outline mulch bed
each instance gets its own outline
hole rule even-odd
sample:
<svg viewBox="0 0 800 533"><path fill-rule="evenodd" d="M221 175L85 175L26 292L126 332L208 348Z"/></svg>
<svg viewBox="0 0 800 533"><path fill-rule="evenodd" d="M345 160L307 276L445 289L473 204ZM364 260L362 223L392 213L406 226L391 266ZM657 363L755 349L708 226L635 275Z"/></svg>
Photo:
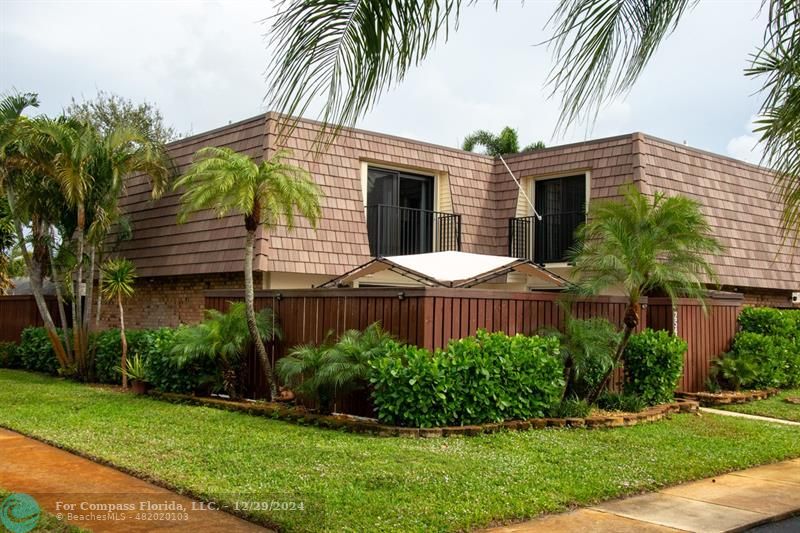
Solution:
<svg viewBox="0 0 800 533"><path fill-rule="evenodd" d="M745 391L723 391L715 393L709 392L697 392L693 393L685 392L677 392L675 397L697 401L701 405L705 407L746 403L752 401L766 399L779 393L779 389L772 389Z"/></svg>
<svg viewBox="0 0 800 533"><path fill-rule="evenodd" d="M345 415L324 415L312 412L300 407L293 407L277 403L241 401L150 391L149 396L176 403L186 403L240 412L308 425L359 433L390 437L421 437L425 438L449 436L472 436L503 431L519 431L552 427L588 428L593 429L622 427L657 421L675 413L696 413L700 407L697 401L680 399L672 403L655 406L637 413L622 413L605 416L591 416L584 418L537 418L526 420L515 420L489 424L432 428L412 428L383 425L372 419L358 418Z"/></svg>

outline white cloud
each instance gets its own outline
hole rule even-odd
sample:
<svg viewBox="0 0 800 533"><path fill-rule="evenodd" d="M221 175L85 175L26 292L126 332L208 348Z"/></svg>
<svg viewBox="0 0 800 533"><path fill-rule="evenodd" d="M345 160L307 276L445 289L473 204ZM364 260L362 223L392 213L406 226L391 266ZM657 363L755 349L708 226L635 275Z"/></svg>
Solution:
<svg viewBox="0 0 800 533"><path fill-rule="evenodd" d="M726 153L732 157L744 161L755 164L760 164L763 154L763 146L759 141L759 136L753 133L749 133L734 137L729 140L726 147ZM752 132L756 117L754 115L747 126L747 130Z"/></svg>
<svg viewBox="0 0 800 533"><path fill-rule="evenodd" d="M591 129L583 123L556 137L553 130L559 115L559 101L550 97L545 83L552 62L546 46L533 46L551 35L545 26L557 2L544 0L522 4L515 2L479 2L463 9L460 27L399 85L387 94L358 126L456 147L466 134L478 128L498 130L507 125L517 128L523 145L540 139L551 144L640 131L738 157L753 157L740 125L759 109L758 82L742 76L742 68L762 37L765 16L753 2L702 2L685 15L677 31L664 43L629 96L604 105ZM119 0L115 2L0 0L0 94L13 88L40 92L43 113L57 114L75 96L92 96L98 88L155 102L176 130L199 132L262 112L266 86L263 75L269 56L262 36L266 28L257 22L270 14L273 5L262 1L169 1Z"/></svg>

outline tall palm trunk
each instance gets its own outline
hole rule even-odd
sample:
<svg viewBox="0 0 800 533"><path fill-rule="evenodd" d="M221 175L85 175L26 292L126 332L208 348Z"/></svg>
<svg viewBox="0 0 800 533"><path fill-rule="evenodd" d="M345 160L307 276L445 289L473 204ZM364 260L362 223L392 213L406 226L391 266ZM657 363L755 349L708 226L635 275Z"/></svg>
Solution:
<svg viewBox="0 0 800 533"><path fill-rule="evenodd" d="M59 313L61 324L65 350L70 360L72 360L72 350L69 338L67 323L68 325L65 308L65 303L62 286L62 282L55 260L53 252L54 234L51 228L50 235L50 244L48 247L48 252L51 268L52 280L55 287Z"/></svg>
<svg viewBox="0 0 800 533"><path fill-rule="evenodd" d="M617 347L612 364L601 381L595 387L588 396L586 400L589 405L593 405L595 403L602 392L607 386L615 369L621 360L627 345L631 336L639 324L639 315L640 305L637 303L630 303L627 308L624 320L624 326L623 335Z"/></svg>
<svg viewBox="0 0 800 533"><path fill-rule="evenodd" d="M78 372L81 377L85 377L87 369L87 333L84 326L83 305L81 291L81 287L83 283L85 243L84 226L85 228L85 207L83 202L79 202L77 208L77 223L74 235L77 243L77 264L75 280L74 307L74 318L73 329L75 360Z"/></svg>
<svg viewBox="0 0 800 533"><path fill-rule="evenodd" d="M245 305L248 329L256 350L257 355L265 371L265 375L270 389L270 400L274 401L278 394L274 373L264 344L257 327L254 303L253 263L255 238L258 222L254 215L244 217L247 230L245 245L245 262L244 266L245 288Z"/></svg>
<svg viewBox="0 0 800 533"><path fill-rule="evenodd" d="M62 368L65 369L69 367L70 362L65 349L58 335L57 330L44 298L42 287L42 267L33 258L25 245L25 237L21 222L15 212L15 196L14 191L10 183L6 183L5 188L14 225L23 258L29 275L33 296L48 336L57 358Z"/></svg>
<svg viewBox="0 0 800 533"><path fill-rule="evenodd" d="M128 348L125 330L124 313L122 299L122 295L118 293L118 303L120 318L120 331L122 350L121 362L122 374L122 385L124 389L127 389L128 384L127 379L127 348Z"/></svg>

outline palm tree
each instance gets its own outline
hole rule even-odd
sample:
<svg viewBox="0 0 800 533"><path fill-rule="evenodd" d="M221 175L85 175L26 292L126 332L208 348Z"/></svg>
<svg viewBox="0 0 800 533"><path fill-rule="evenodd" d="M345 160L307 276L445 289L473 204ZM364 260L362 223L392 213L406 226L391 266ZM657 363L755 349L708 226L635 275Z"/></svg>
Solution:
<svg viewBox="0 0 800 533"><path fill-rule="evenodd" d="M16 243L15 229L7 199L4 195L0 195L0 296L7 294L8 290L13 287L11 271L12 261L12 252Z"/></svg>
<svg viewBox="0 0 800 533"><path fill-rule="evenodd" d="M57 183L70 210L63 225L66 229L65 241L74 247L75 263L72 312L73 318L73 347L78 374L85 376L88 371L87 362L89 333L97 249L102 247L107 230L118 217L118 199L125 192L124 179L132 173L144 173L150 178L153 198L159 197L170 174L170 164L163 145L149 140L145 135L130 127L119 127L101 135L95 127L87 123L63 117L55 120L46 118L34 120L34 128L38 133L30 152L44 173ZM86 288L85 299L80 297L84 284ZM87 243L89 250L87 262Z"/></svg>
<svg viewBox="0 0 800 533"><path fill-rule="evenodd" d="M31 284L32 293L57 358L63 368L69 364L71 357L68 346L60 339L42 291L42 271L44 267L41 250L43 224L41 218L32 221L32 217L23 214L24 209L19 204L17 189L26 185L24 178L28 175L30 168L29 162L23 152L25 143L30 136L31 131L29 122L22 114L28 107L39 107L38 95L33 92L6 96L0 102L0 187L5 193L10 217L19 247ZM31 221L30 228L35 252L31 253L26 244L24 225L26 221Z"/></svg>
<svg viewBox="0 0 800 533"><path fill-rule="evenodd" d="M587 223L578 230L578 245L572 252L574 284L573 289L577 294L594 295L609 289L622 291L627 301L623 333L614 355L613 364L587 398L588 403L593 403L607 384L615 366L620 360L630 337L639 324L642 297L655 292L665 293L673 302L679 297L697 298L703 303L706 292L704 283L715 281L715 272L707 257L722 251L722 247L711 234L711 229L696 201L680 196L668 197L658 191L651 197L644 195L633 186L625 186L622 201L608 200L590 203Z"/></svg>
<svg viewBox="0 0 800 533"><path fill-rule="evenodd" d="M239 381L238 367L245 352L250 338L246 317L246 311L244 302L230 302L230 307L226 313L211 309L206 310L204 321L195 326L182 328L176 334L171 352L180 366L185 367L201 360L211 360L220 368L224 390L231 398L239 397ZM260 337L264 342L282 338L282 332L276 321L272 309L266 308L257 313L256 322Z"/></svg>
<svg viewBox="0 0 800 533"><path fill-rule="evenodd" d="M314 229L321 213L320 202L321 191L305 170L286 162L286 152L278 152L269 159L258 164L249 157L226 148L206 147L197 152L192 166L175 184L175 189L184 188L178 215L178 222L185 222L190 215L198 210L211 209L221 218L233 211L242 215L246 233L244 256L245 296L248 328L258 356L264 368L272 399L277 398L277 387L264 344L258 331L254 304L253 259L255 238L258 227L272 228L283 221L289 230L294 227L295 213L306 218Z"/></svg>
<svg viewBox="0 0 800 533"><path fill-rule="evenodd" d="M351 391L365 388L368 383L368 375L371 361L385 353L388 343L392 340L392 336L383 330L379 322L375 322L366 327L363 331L355 330L348 330L341 334L337 342L327 351L324 362L319 373L322 381L331 385L336 394L343 394Z"/></svg>
<svg viewBox="0 0 800 533"><path fill-rule="evenodd" d="M324 102L319 118L328 126L323 132L331 141L342 126L351 126L369 111L389 88L402 81L411 68L422 62L440 39L447 40L451 30L457 29L462 8L466 0L396 0L389 2L307 0L284 2L270 21L270 43L274 52L267 71L270 82L267 96L272 107L288 115L303 115L316 100ZM551 40L554 60L549 82L554 95L560 95L562 112L559 123L563 128L588 115L592 119L602 104L632 88L662 42L669 36L697 0L560 0L550 21L554 36ZM800 111L795 94L800 74L800 27L797 3L789 0L764 0L768 17L763 41L751 58L752 64L746 75L762 78L764 98L756 128L765 147L764 163L777 170L777 183L784 205L783 226L797 237L800 230L800 135Z"/></svg>
<svg viewBox="0 0 800 533"><path fill-rule="evenodd" d="M328 413L332 411L335 395L335 391L331 383L325 379L322 373L333 345L330 339L330 332L320 345L306 344L293 347L286 356L279 359L276 364L276 370L281 379L296 392L306 398L315 400L318 408L321 412Z"/></svg>
<svg viewBox="0 0 800 533"><path fill-rule="evenodd" d="M495 157L504 155L541 149L546 147L542 141L538 141L527 146L520 151L517 131L507 126L497 135L485 130L477 130L466 137L463 142L462 149L468 151L474 151L476 145L483 146L486 150L487 154Z"/></svg>
<svg viewBox="0 0 800 533"><path fill-rule="evenodd" d="M119 313L121 346L121 363L120 368L127 369L127 340L125 330L123 299L133 296L136 277L134 265L128 259L121 258L107 260L102 267L103 279L102 291L109 301L117 301ZM127 373L122 371L122 387L127 389Z"/></svg>

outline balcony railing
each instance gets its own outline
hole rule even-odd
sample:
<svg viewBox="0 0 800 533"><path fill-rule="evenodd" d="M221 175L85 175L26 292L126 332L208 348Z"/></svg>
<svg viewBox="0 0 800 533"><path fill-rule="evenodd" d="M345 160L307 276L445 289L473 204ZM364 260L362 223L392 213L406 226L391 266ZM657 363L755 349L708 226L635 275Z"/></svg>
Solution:
<svg viewBox="0 0 800 533"><path fill-rule="evenodd" d="M508 256L523 259L533 259L533 233L535 222L535 216L528 216L526 217L515 217L509 219L508 231L509 241Z"/></svg>
<svg viewBox="0 0 800 533"><path fill-rule="evenodd" d="M540 264L566 261L568 253L575 241L575 231L585 220L585 212L571 212L543 215L542 221L537 221L534 216L509 218L509 256L514 257L528 259Z"/></svg>
<svg viewBox="0 0 800 533"><path fill-rule="evenodd" d="M371 255L375 257L424 253L439 251L461 251L461 215L387 205L368 205L366 209L368 236Z"/></svg>

